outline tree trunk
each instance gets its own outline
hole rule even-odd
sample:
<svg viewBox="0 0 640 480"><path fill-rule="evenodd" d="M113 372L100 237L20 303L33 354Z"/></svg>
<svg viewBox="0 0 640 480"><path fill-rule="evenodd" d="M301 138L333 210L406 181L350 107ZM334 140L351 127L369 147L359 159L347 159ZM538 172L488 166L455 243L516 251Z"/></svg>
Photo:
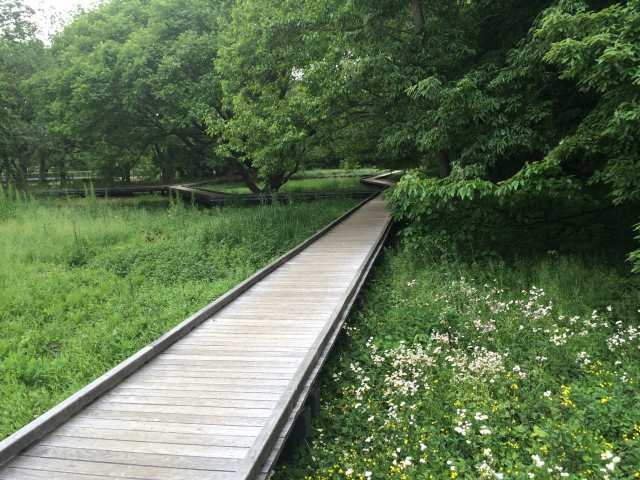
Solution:
<svg viewBox="0 0 640 480"><path fill-rule="evenodd" d="M58 167L58 173L60 186L64 186L66 183L67 177L66 164L65 160L66 152L62 154L62 155L59 159L57 167Z"/></svg>
<svg viewBox="0 0 640 480"><path fill-rule="evenodd" d="M412 0L413 12L415 33L419 35L423 33L425 20L424 19L424 13L423 0Z"/></svg>
<svg viewBox="0 0 640 480"><path fill-rule="evenodd" d="M242 161L238 161L241 176L246 186L255 194L261 194L263 193L257 184L257 177L254 171L252 171L250 166L245 166Z"/></svg>
<svg viewBox="0 0 640 480"><path fill-rule="evenodd" d="M284 174L275 174L268 177L266 181L266 185L265 192L269 194L276 193L286 181Z"/></svg>
<svg viewBox="0 0 640 480"><path fill-rule="evenodd" d="M23 171L22 165L20 162L10 158L9 161L9 174L13 179L13 183L19 190L26 188L27 184L26 171Z"/></svg>
<svg viewBox="0 0 640 480"><path fill-rule="evenodd" d="M39 163L39 175L40 183L45 184L47 183L47 173L48 169L45 155L41 155Z"/></svg>
<svg viewBox="0 0 640 480"><path fill-rule="evenodd" d="M451 165L448 151L441 151L437 157L439 172L440 178L444 178L448 177L451 173Z"/></svg>

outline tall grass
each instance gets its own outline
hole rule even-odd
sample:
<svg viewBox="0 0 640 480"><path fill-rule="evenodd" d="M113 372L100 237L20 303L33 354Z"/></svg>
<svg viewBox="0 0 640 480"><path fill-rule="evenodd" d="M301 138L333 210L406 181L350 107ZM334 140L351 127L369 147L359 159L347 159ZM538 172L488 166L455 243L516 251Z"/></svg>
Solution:
<svg viewBox="0 0 640 480"><path fill-rule="evenodd" d="M143 346L286 250L292 247L353 205L354 201L344 200L297 204L288 206L230 207L202 211L157 197L125 200L67 200L48 203L26 199L11 192L4 192L0 201L0 407L0 438L6 436Z"/></svg>

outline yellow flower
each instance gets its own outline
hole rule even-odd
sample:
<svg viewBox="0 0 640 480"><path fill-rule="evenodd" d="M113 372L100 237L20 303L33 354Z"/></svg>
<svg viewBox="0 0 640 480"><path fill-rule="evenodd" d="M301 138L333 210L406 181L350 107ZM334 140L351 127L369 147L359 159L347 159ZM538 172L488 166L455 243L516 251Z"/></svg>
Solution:
<svg viewBox="0 0 640 480"><path fill-rule="evenodd" d="M601 404L605 404L609 402L610 398L611 397L605 397L601 398L600 402Z"/></svg>
<svg viewBox="0 0 640 480"><path fill-rule="evenodd" d="M564 406L569 407L575 407L575 405L571 399L570 398L571 393L571 389L570 387L565 385L561 385L561 402Z"/></svg>
<svg viewBox="0 0 640 480"><path fill-rule="evenodd" d="M451 479L456 479L458 476L458 472L456 471L451 471L450 475Z"/></svg>

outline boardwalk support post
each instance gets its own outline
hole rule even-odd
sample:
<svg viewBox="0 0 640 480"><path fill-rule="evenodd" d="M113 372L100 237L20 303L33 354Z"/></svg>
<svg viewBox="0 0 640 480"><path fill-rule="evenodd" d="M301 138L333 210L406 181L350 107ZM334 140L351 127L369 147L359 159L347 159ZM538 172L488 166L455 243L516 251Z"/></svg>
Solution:
<svg viewBox="0 0 640 480"><path fill-rule="evenodd" d="M311 408L312 415L315 416L319 414L321 408L320 405L320 389L318 385L315 385L311 391L309 399L309 403Z"/></svg>

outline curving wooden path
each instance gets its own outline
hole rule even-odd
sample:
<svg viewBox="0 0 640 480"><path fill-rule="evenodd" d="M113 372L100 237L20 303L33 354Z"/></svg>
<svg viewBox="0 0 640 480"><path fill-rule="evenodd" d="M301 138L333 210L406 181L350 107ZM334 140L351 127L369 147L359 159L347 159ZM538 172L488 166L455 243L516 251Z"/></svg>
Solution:
<svg viewBox="0 0 640 480"><path fill-rule="evenodd" d="M379 194L221 298L78 393L0 443L0 480L75 480L124 479L164 480L243 479L264 478L276 461L298 415L303 411L316 377L387 234L391 221L384 201ZM383 187L391 183L381 176L367 181Z"/></svg>

